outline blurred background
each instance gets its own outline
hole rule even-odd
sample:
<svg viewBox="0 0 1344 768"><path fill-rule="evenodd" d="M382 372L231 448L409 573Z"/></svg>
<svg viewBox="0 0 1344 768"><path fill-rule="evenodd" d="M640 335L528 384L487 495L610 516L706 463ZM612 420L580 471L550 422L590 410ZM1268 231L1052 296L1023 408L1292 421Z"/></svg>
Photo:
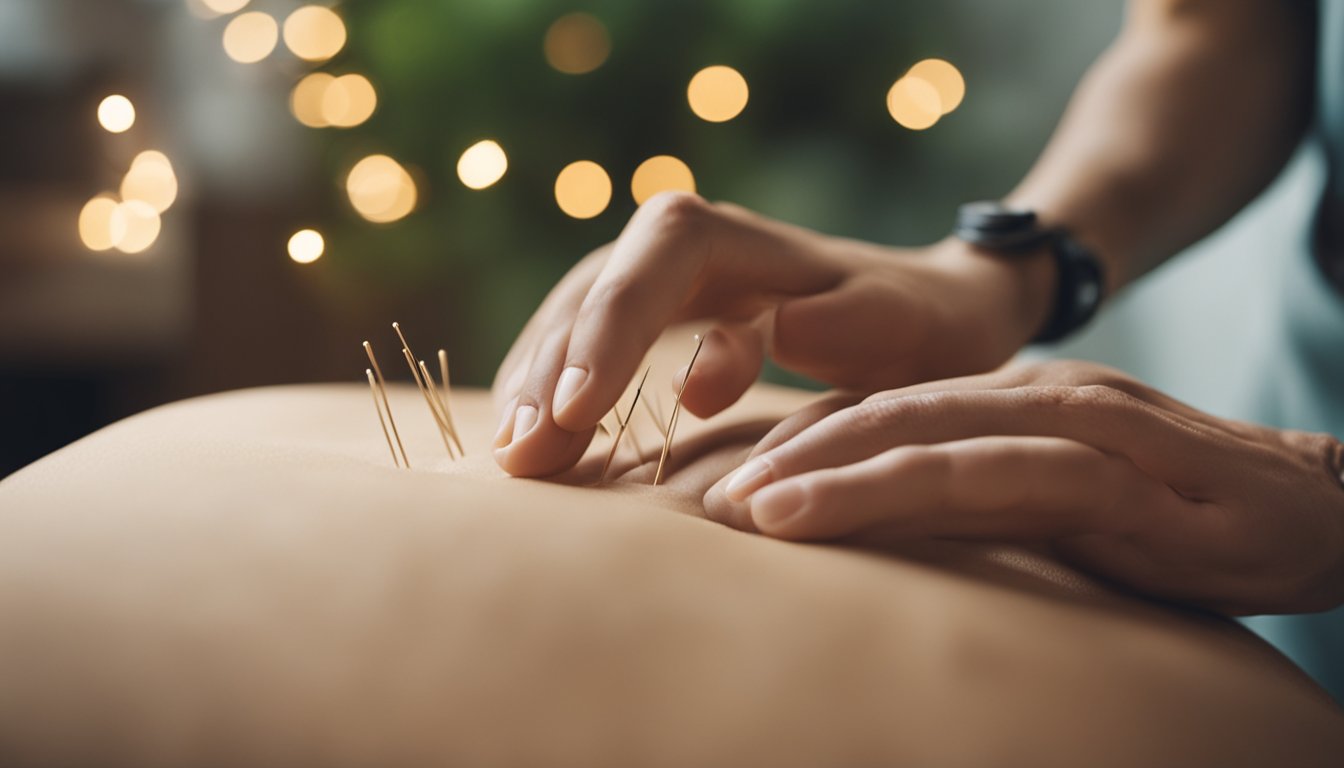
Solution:
<svg viewBox="0 0 1344 768"><path fill-rule="evenodd" d="M1008 192L1043 147L1074 83L1120 26L1123 4L1050 0L967 0L875 3L870 0L487 0L0 0L0 476L130 412L184 397L251 385L324 380L363 382L362 339L382 340L385 366L392 363L389 321L400 320L420 349L448 348L457 384L486 385L513 337L550 286L587 251L615 237L639 201L662 188L685 188L829 232L900 244L929 243L947 232L957 203ZM1225 371L1237 343L1196 344L1199 365L1173 367L1208 330L1210 307L1238 302L1237 290L1255 283L1253 248L1214 243L1145 290L1132 292L1067 353L1107 359L1181 392ZM1290 240L1294 204L1310 197L1310 171L1300 169L1241 231ZM1148 344L1172 281L1216 281L1196 319Z"/></svg>

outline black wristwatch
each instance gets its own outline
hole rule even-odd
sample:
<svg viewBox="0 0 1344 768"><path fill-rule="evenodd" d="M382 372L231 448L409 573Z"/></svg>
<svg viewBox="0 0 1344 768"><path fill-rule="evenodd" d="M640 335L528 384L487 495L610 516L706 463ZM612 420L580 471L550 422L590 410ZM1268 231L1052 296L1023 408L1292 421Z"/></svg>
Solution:
<svg viewBox="0 0 1344 768"><path fill-rule="evenodd" d="M984 249L1009 255L1029 252L1048 244L1056 266L1057 280L1053 308L1044 326L1031 341L1035 343L1053 342L1062 339L1083 326L1093 318L1100 306L1104 290L1104 269L1094 253L1074 240L1064 229L1045 229L1039 225L1034 211L1012 208L996 201L966 203L959 208L954 233L956 237Z"/></svg>

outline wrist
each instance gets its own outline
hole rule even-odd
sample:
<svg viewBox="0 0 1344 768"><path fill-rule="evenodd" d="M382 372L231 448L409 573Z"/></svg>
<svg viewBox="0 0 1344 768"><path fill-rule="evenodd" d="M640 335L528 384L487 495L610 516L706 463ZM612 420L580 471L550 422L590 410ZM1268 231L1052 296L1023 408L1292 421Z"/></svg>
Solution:
<svg viewBox="0 0 1344 768"><path fill-rule="evenodd" d="M1015 352L1033 339L1046 323L1055 303L1057 271L1050 244L1044 243L1030 250L1008 255L982 248L955 237L949 237L931 247L936 262L954 279L965 299L977 302L977 312L988 320L988 331L1001 338L1001 342Z"/></svg>

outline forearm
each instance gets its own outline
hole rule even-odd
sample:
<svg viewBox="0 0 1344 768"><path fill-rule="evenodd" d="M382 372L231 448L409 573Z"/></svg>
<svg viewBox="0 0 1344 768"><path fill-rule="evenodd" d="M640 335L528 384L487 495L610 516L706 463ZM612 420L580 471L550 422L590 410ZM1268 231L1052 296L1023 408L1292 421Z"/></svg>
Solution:
<svg viewBox="0 0 1344 768"><path fill-rule="evenodd" d="M1269 183L1289 156L1309 120L1312 52L1309 16L1300 3L1287 0L1221 0L1217 2L1142 1L1132 3L1125 31L1085 77L1043 156L1008 200L1038 211L1046 224L1066 227L1100 255L1107 268L1109 291L1124 285L1221 225Z"/></svg>

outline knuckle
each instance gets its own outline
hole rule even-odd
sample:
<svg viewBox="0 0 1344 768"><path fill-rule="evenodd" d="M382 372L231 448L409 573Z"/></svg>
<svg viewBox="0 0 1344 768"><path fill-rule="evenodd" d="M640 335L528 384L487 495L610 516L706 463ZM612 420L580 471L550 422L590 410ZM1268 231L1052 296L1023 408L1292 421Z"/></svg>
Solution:
<svg viewBox="0 0 1344 768"><path fill-rule="evenodd" d="M1067 411L1077 411L1095 414L1099 412L1120 415L1130 414L1142 406L1142 402L1132 394L1109 384L1091 383L1079 386L1057 385L1028 388L1024 394L1033 405Z"/></svg>
<svg viewBox="0 0 1344 768"><path fill-rule="evenodd" d="M604 326L614 318L624 320L639 316L643 300L640 296L639 287L634 277L623 275L600 281L592 287L577 314L576 324L586 326L595 322L600 326Z"/></svg>
<svg viewBox="0 0 1344 768"><path fill-rule="evenodd" d="M1300 452L1304 454L1309 462L1324 464L1325 468L1344 483L1344 444L1334 435L1326 433L1314 433L1287 429L1284 434L1289 443L1297 446Z"/></svg>
<svg viewBox="0 0 1344 768"><path fill-rule="evenodd" d="M1102 386L1133 395L1140 396L1146 391L1145 387L1120 370L1094 362L1070 360L1042 360L1022 364L1012 369L1022 381L1031 382L1038 386L1062 386L1073 387Z"/></svg>
<svg viewBox="0 0 1344 768"><path fill-rule="evenodd" d="M664 191L651 196L640 208L641 216L660 228L668 229L674 232L690 231L698 226L710 212L713 206L696 194L683 191Z"/></svg>
<svg viewBox="0 0 1344 768"><path fill-rule="evenodd" d="M842 412L842 422L837 425L841 430L857 433L883 432L904 418L908 418L919 406L913 402L917 396L909 396L865 401L859 405Z"/></svg>
<svg viewBox="0 0 1344 768"><path fill-rule="evenodd" d="M1013 377L1024 384L1046 382L1059 378L1060 361L1054 360L1039 360L1019 363L1013 365L1005 371L1014 375Z"/></svg>
<svg viewBox="0 0 1344 768"><path fill-rule="evenodd" d="M934 447L918 445L906 445L889 450L879 459L879 469L884 476L891 476L907 474L920 476L937 482L948 477L952 469L952 458L948 452Z"/></svg>
<svg viewBox="0 0 1344 768"><path fill-rule="evenodd" d="M1107 386L1117 389L1126 390L1132 380L1122 372L1114 368L1097 363L1085 361L1071 361L1061 366L1065 373L1065 383L1081 386L1092 384Z"/></svg>

